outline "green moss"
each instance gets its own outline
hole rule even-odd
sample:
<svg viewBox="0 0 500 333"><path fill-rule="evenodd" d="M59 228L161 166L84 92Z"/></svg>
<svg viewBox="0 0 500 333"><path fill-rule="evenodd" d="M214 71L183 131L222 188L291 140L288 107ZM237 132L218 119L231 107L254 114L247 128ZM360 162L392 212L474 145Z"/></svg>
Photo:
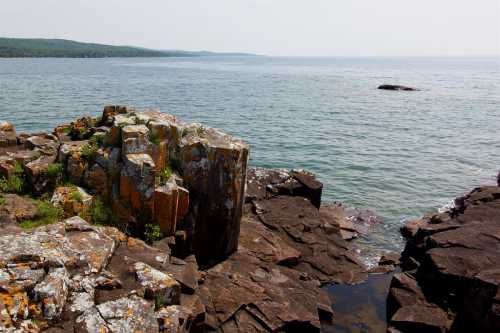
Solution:
<svg viewBox="0 0 500 333"><path fill-rule="evenodd" d="M0 194L0 206L4 204L5 204L6 199L5 198L4 196Z"/></svg>
<svg viewBox="0 0 500 333"><path fill-rule="evenodd" d="M46 174L52 177L56 177L62 174L63 170L63 165L60 163L53 163L47 166Z"/></svg>
<svg viewBox="0 0 500 333"><path fill-rule="evenodd" d="M159 226L155 224L146 224L145 227L144 235L144 239L148 244L152 244L156 241L161 240L163 236Z"/></svg>
<svg viewBox="0 0 500 333"><path fill-rule="evenodd" d="M157 183L162 184L164 184L169 180L173 173L172 169L170 166L166 166L165 168L158 172L156 176L157 178Z"/></svg>
<svg viewBox="0 0 500 333"><path fill-rule="evenodd" d="M64 213L62 208L56 207L51 203L47 200L35 200L37 207L37 212L35 218L32 220L27 220L20 223L20 228L28 229L38 227L44 225L52 224L59 221L63 216Z"/></svg>

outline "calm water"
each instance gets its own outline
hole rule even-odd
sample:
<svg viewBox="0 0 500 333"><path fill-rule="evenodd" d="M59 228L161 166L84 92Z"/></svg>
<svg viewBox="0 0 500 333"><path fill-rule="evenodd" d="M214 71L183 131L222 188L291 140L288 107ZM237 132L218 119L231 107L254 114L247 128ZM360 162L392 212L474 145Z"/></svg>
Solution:
<svg viewBox="0 0 500 333"><path fill-rule="evenodd" d="M222 58L107 59L0 59L0 119L13 122L20 131L49 130L57 124L85 115L98 115L105 104L126 104L141 107L159 107L162 111L175 114L188 121L195 121L223 129L247 140L252 146L252 165L269 167L302 167L314 171L325 184L325 200L340 200L352 206L374 209L384 220L366 242L377 249L392 250L400 249L402 242L397 230L404 221L445 205L449 200L476 185L493 182L493 176L500 168L500 58L413 59L409 58ZM399 83L423 88L421 92L402 92L380 91L375 88L381 83Z"/></svg>

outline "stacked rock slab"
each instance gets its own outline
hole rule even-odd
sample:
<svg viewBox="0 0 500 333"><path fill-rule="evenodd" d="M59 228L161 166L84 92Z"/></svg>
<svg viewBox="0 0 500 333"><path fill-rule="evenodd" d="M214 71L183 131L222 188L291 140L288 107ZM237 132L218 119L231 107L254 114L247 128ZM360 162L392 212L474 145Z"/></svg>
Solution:
<svg viewBox="0 0 500 333"><path fill-rule="evenodd" d="M475 189L466 196L456 199L456 206L449 212L430 215L407 224L401 231L408 240L402 256L402 272L395 275L391 284L387 305L390 331L406 333L417 332L500 332L500 271L498 267L500 260L500 187L490 186Z"/></svg>
<svg viewBox="0 0 500 333"><path fill-rule="evenodd" d="M164 236L172 235L179 229L184 229L188 237L188 249L194 252L202 265L210 265L222 260L237 249L240 221L242 212L249 147L243 142L217 130L203 127L199 124L186 124L179 121L173 116L154 110L139 112L127 107L109 106L104 109L101 121L84 118L74 123L70 133L76 141L65 142L60 151L59 160L65 164L68 178L74 183L87 187L89 191L99 195L111 204L114 216L133 233L140 234L145 224L152 223L159 225ZM90 157L84 151L89 149L89 144L95 151Z"/></svg>

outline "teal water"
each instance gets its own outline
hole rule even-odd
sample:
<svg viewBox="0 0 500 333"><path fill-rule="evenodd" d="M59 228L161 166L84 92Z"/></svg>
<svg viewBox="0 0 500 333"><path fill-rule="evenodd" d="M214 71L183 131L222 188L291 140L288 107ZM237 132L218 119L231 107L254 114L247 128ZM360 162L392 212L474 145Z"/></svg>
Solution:
<svg viewBox="0 0 500 333"><path fill-rule="evenodd" d="M127 104L139 107L159 107L162 111L174 114L187 121L195 121L221 128L250 142L252 146L251 165L268 167L306 168L316 173L325 185L324 200L340 200L348 205L375 210L384 220L364 242L379 250L400 250L402 243L398 230L403 222L445 205L453 198L477 185L492 182L494 174L500 169L500 58L331 58L201 57L197 58L81 59L0 59L0 119L13 122L20 131L49 130L58 124L85 115L99 115L104 104ZM396 83L419 87L420 92L397 92L376 90L381 83Z"/></svg>

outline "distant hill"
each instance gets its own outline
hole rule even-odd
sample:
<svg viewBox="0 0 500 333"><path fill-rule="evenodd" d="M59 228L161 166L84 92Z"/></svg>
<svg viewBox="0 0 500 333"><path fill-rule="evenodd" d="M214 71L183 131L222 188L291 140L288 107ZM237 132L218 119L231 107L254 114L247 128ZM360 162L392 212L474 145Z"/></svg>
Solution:
<svg viewBox="0 0 500 333"><path fill-rule="evenodd" d="M0 38L0 58L27 57L56 57L79 58L129 57L182 57L224 55L249 55L247 54L239 54L235 53L221 54L209 52L197 52L170 50L155 50L137 47L125 46L118 46L90 43L85 43L62 39L34 39L12 38Z"/></svg>

